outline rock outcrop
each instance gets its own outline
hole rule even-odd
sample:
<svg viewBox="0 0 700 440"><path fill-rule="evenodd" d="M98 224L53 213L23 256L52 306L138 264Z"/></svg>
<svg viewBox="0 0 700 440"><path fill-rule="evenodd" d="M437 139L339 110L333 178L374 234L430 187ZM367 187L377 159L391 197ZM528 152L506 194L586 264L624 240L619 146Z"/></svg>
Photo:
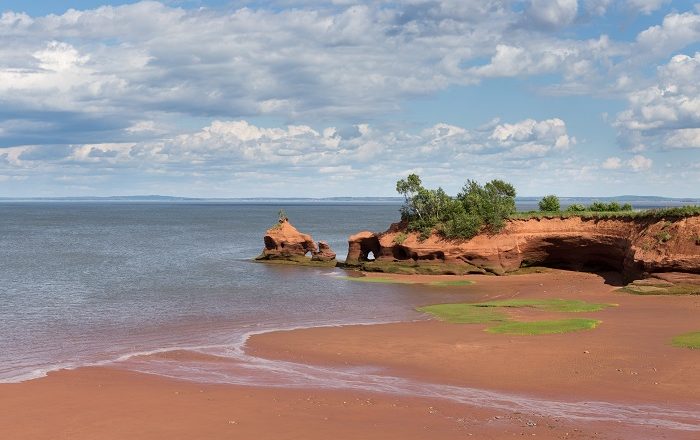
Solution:
<svg viewBox="0 0 700 440"><path fill-rule="evenodd" d="M336 255L330 247L327 242L322 241L317 244L310 235L299 232L286 218L282 218L275 226L267 230L264 239L265 248L255 260L262 261L285 262L304 264L309 264L318 263L324 265L335 265L336 261Z"/></svg>
<svg viewBox="0 0 700 440"><path fill-rule="evenodd" d="M388 231L381 233L362 232L350 237L346 264L360 266L368 270L391 270L403 266L430 268L432 273L483 273L504 274L528 266L559 267L585 271L612 270L620 272L626 280L640 279L654 273L669 272L700 273L700 215L676 220L665 220L638 218L589 219L580 217L509 220L502 231L496 234L481 234L469 240L447 240L435 234L422 241L417 233L406 232L405 225L398 223L391 226Z"/></svg>

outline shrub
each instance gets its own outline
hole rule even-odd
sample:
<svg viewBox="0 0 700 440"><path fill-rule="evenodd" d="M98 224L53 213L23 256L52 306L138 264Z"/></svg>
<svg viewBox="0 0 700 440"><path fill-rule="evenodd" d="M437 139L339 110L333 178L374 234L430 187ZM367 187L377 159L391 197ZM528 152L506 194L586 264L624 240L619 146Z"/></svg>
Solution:
<svg viewBox="0 0 700 440"><path fill-rule="evenodd" d="M496 179L489 182L482 186L478 182L469 180L467 182L456 198L461 201L466 212L480 218L486 227L493 232L497 232L501 230L505 224L505 220L516 211L515 206L515 201L516 191L512 185L501 180Z"/></svg>
<svg viewBox="0 0 700 440"><path fill-rule="evenodd" d="M539 201L539 207L540 211L552 212L556 212L560 211L560 203L559 198L555 195L548 195L544 197Z"/></svg>
<svg viewBox="0 0 700 440"><path fill-rule="evenodd" d="M473 214L468 213L464 209L454 212L441 226L439 229L444 236L450 238L463 238L468 239L478 234L483 226L483 222L481 218Z"/></svg>
<svg viewBox="0 0 700 440"><path fill-rule="evenodd" d="M566 210L566 211L571 212L583 212L587 209L585 205L579 204L571 204L573 205L568 206Z"/></svg>
<svg viewBox="0 0 700 440"><path fill-rule="evenodd" d="M598 212L611 212L632 211L633 207L628 203L621 205L618 201L613 201L609 203L597 202L592 203L588 208L589 211Z"/></svg>
<svg viewBox="0 0 700 440"><path fill-rule="evenodd" d="M403 243L406 240L408 236L406 233L402 232L400 232L395 236L393 241L394 243L399 245Z"/></svg>
<svg viewBox="0 0 700 440"><path fill-rule="evenodd" d="M656 237L660 243L664 243L668 241L672 238L671 234L667 231L664 230L657 234Z"/></svg>
<svg viewBox="0 0 700 440"><path fill-rule="evenodd" d="M409 230L419 232L422 239L429 237L434 230L449 238L470 238L477 234L484 226L495 233L505 225L505 220L515 212L515 188L510 184L500 180L493 180L483 185L469 179L456 198L449 197L441 187L435 190L423 188L419 175L411 174L405 179L399 180L396 185L397 192L404 196L404 204L401 209L402 220L407 222Z"/></svg>

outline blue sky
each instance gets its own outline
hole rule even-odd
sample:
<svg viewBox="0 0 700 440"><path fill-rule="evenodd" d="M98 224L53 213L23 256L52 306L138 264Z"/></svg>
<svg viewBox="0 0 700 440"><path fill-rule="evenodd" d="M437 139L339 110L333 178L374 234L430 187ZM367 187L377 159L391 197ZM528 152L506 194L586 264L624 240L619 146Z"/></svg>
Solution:
<svg viewBox="0 0 700 440"><path fill-rule="evenodd" d="M411 172L419 172L426 184L456 192L467 179L502 178L513 182L521 195L607 196L631 193L700 198L700 3L658 0L527 0L523 1L417 0L358 2L348 0L219 1L86 1L0 2L0 197L155 194L209 197L394 195L394 181Z"/></svg>

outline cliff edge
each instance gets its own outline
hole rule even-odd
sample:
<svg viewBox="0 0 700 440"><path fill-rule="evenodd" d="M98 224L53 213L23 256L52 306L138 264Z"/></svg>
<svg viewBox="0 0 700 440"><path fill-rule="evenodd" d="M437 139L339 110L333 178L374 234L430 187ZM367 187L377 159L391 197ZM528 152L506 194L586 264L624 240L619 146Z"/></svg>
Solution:
<svg viewBox="0 0 700 440"><path fill-rule="evenodd" d="M502 232L494 234L483 233L467 240L446 239L436 234L422 240L418 233L407 231L405 224L395 223L384 233L361 232L350 237L346 264L376 271L401 271L407 267L428 273L489 273L501 275L529 266L557 267L586 271L612 270L621 273L625 280L641 279L655 273L668 272L700 273L700 215L679 219L617 218L584 218L580 217L517 219L508 220Z"/></svg>

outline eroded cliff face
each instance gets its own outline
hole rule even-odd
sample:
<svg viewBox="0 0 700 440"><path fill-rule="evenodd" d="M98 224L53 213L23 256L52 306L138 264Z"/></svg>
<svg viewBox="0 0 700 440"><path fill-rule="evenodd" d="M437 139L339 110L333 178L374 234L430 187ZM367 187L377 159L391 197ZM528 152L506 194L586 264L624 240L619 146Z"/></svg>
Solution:
<svg viewBox="0 0 700 440"><path fill-rule="evenodd" d="M273 227L267 230L264 239L264 248L261 254L255 260L286 261L297 263L313 262L330 263L335 264L336 255L327 243L322 241L317 244L310 235L299 232L287 219L282 219Z"/></svg>
<svg viewBox="0 0 700 440"><path fill-rule="evenodd" d="M550 218L509 221L503 230L496 234L481 234L469 240L447 240L436 234L422 241L418 234L406 232L405 225L398 223L391 226L388 231L381 233L362 232L350 237L346 265L360 265L375 258L375 266L381 270L381 263L406 263L414 265L444 266L446 273L487 272L497 274L504 274L526 266L559 267L586 271L611 270L618 271L628 280L640 278L658 272L677 272L700 273L700 215L679 220L615 219Z"/></svg>

